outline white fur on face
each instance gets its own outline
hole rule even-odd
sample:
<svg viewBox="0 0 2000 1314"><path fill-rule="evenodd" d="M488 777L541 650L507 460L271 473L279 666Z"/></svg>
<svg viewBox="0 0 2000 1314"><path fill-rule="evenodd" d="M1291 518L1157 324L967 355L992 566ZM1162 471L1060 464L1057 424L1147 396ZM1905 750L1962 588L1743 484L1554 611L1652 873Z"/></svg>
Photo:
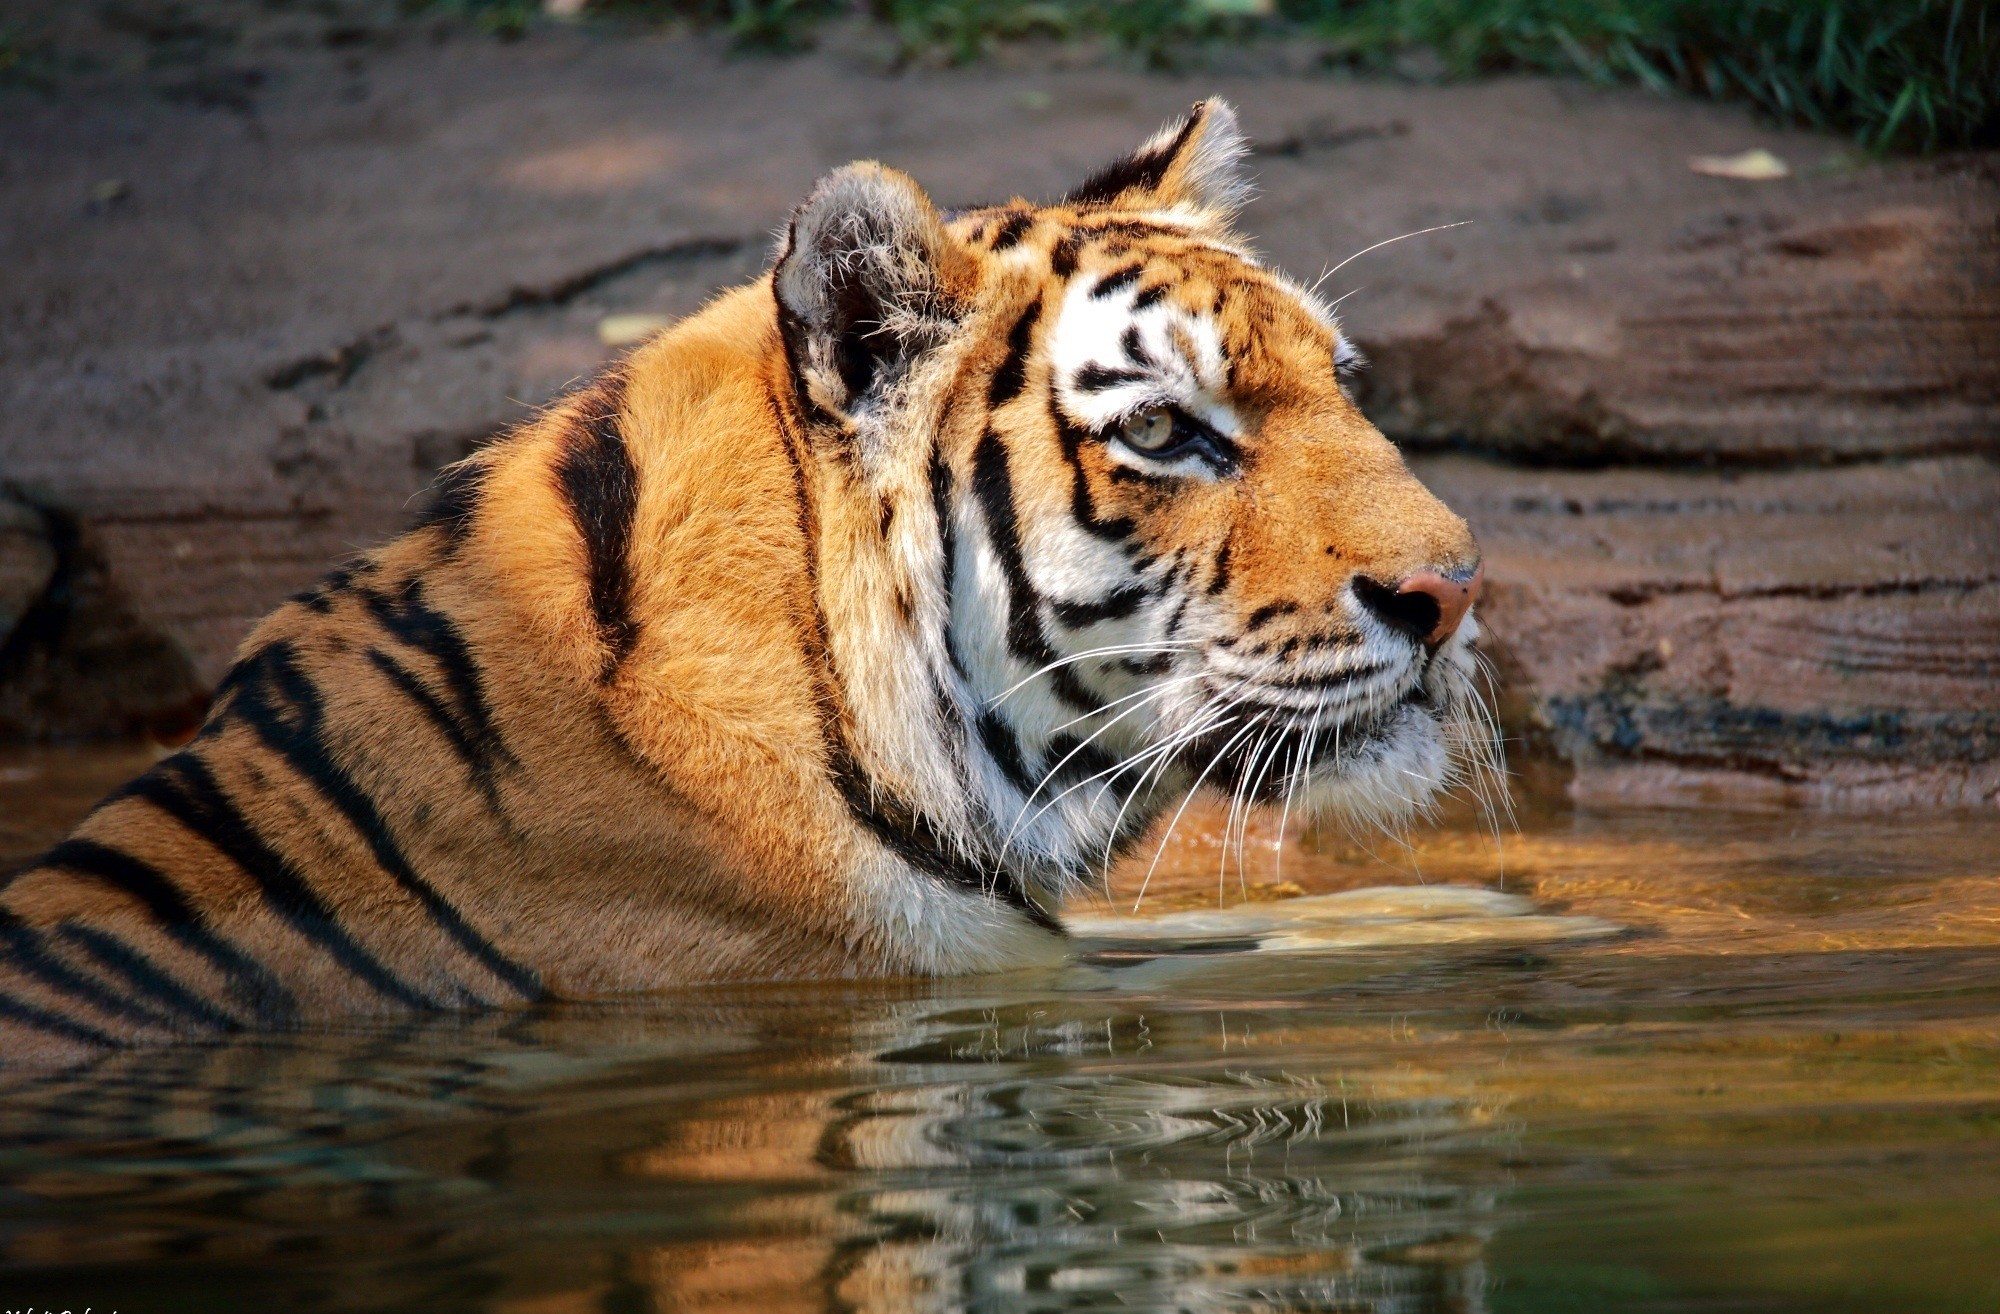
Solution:
<svg viewBox="0 0 2000 1314"><path fill-rule="evenodd" d="M1153 407L1176 406L1230 439L1240 433L1241 423L1226 398L1228 370L1217 325L1209 317L1184 310L1170 295L1141 308L1134 305L1148 286L1144 275L1120 288L1100 293L1101 278L1080 278L1068 289L1048 348L1059 403L1072 421L1091 432L1113 428L1124 418ZM1112 457L1147 469L1156 465L1113 444Z"/></svg>

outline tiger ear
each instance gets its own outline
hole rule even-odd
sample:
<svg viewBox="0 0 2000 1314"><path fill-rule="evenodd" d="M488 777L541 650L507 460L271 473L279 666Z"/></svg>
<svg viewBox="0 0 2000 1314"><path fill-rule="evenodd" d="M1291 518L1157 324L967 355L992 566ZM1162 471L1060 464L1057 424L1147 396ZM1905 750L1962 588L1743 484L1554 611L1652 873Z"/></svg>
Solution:
<svg viewBox="0 0 2000 1314"><path fill-rule="evenodd" d="M977 283L977 262L949 234L930 200L910 177L871 161L846 166L822 179L793 215L781 245L773 277L781 327L802 399L839 419L892 390L923 355L948 340Z"/></svg>
<svg viewBox="0 0 2000 1314"><path fill-rule="evenodd" d="M1062 199L1065 204L1106 206L1131 209L1191 209L1210 221L1226 222L1249 197L1251 186L1241 165L1250 148L1232 108L1222 99L1213 98L1196 103L1185 118L1162 129L1132 154L1099 170Z"/></svg>

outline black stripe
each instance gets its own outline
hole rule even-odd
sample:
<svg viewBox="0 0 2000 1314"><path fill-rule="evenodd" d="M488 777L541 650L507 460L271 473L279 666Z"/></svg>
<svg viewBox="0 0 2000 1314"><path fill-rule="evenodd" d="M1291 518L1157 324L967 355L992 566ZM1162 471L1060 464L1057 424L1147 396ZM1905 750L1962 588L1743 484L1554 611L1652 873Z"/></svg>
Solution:
<svg viewBox="0 0 2000 1314"><path fill-rule="evenodd" d="M1105 299L1138 280L1144 272L1144 264L1133 262L1099 279L1088 294L1091 299L1097 300Z"/></svg>
<svg viewBox="0 0 2000 1314"><path fill-rule="evenodd" d="M330 572L311 588L292 596L289 600L298 603L321 615L330 613L335 598L351 587L356 578L374 574L379 568L378 562L365 558L356 558L345 563Z"/></svg>
<svg viewBox="0 0 2000 1314"><path fill-rule="evenodd" d="M1079 370L1074 378L1074 386L1081 391L1092 392L1105 390L1144 380L1147 376L1141 372L1119 368L1111 368L1092 362Z"/></svg>
<svg viewBox="0 0 2000 1314"><path fill-rule="evenodd" d="M973 491L980 505L988 536L1008 583L1007 648L1012 655L1040 669L1058 658L1043 631L1038 614L1040 598L1026 572L1020 544L1013 493L1005 448L997 436L988 430L975 449ZM1071 666L1063 665L1049 672L1052 691L1064 702L1078 712L1100 711L1103 704L1079 683Z"/></svg>
<svg viewBox="0 0 2000 1314"><path fill-rule="evenodd" d="M1010 214L995 233L990 245L991 250L997 252L1006 250L1017 244L1032 226L1035 221L1031 213L1021 211L1017 211Z"/></svg>
<svg viewBox="0 0 2000 1314"><path fill-rule="evenodd" d="M1160 187L1167 171L1204 115L1196 112L1186 120L1173 138L1157 147L1136 152L1097 171L1063 198L1063 203L1075 205L1108 204L1129 191L1153 191Z"/></svg>
<svg viewBox="0 0 2000 1314"><path fill-rule="evenodd" d="M1323 691L1339 689L1350 684L1365 681L1382 673L1386 668L1381 665L1371 664L1332 675L1302 675L1271 677L1259 682L1272 688L1306 691L1310 690ZM1267 650L1264 645L1255 645L1250 651ZM1230 646L1235 646L1235 640L1230 640Z"/></svg>
<svg viewBox="0 0 2000 1314"><path fill-rule="evenodd" d="M934 516L940 544L942 591L948 623L955 586L956 534L952 515L953 483L950 468L941 450L934 445L928 470L928 478Z"/></svg>
<svg viewBox="0 0 2000 1314"><path fill-rule="evenodd" d="M933 510L938 529L941 559L940 564L941 588L945 621L943 638L947 657L955 673L961 677L965 676L965 666L957 648L951 621L955 600L957 536L953 516L953 482L950 468L941 451L934 446L929 468L929 479ZM944 691L939 689L940 700L944 701Z"/></svg>
<svg viewBox="0 0 2000 1314"><path fill-rule="evenodd" d="M212 845L255 882L267 906L303 937L321 946L347 971L385 997L419 1010L434 1007L434 1003L400 980L339 924L334 914L290 861L275 851L235 807L203 761L186 751L169 758L133 784L133 796L143 798Z"/></svg>
<svg viewBox="0 0 2000 1314"><path fill-rule="evenodd" d="M1217 553L1214 563L1214 570L1205 590L1208 595L1213 596L1221 593L1227 588L1230 578L1230 561L1231 545L1226 540Z"/></svg>
<svg viewBox="0 0 2000 1314"><path fill-rule="evenodd" d="M637 474L620 427L618 411L623 399L623 381L614 376L591 391L581 404L556 467L557 479L586 550L590 599L600 636L611 654L604 675L608 679L630 653L638 638L638 626L630 611L629 543L637 512Z"/></svg>
<svg viewBox="0 0 2000 1314"><path fill-rule="evenodd" d="M1042 303L1038 300L1025 308L1007 334L1007 353L989 384L989 407L998 408L1019 395L1025 385L1028 360L1034 330L1042 310Z"/></svg>
<svg viewBox="0 0 2000 1314"><path fill-rule="evenodd" d="M1356 638L1337 634L1316 633L1306 636L1304 647L1308 654L1347 651L1363 646Z"/></svg>
<svg viewBox="0 0 2000 1314"><path fill-rule="evenodd" d="M81 1001L101 1013L146 1028L172 1031L172 1022L165 1016L114 995L101 983L63 963L44 945L42 933L9 910L0 909L0 949L5 951L5 966L58 992Z"/></svg>
<svg viewBox="0 0 2000 1314"><path fill-rule="evenodd" d="M980 713L976 727L982 744L1009 783L1025 797L1034 786L1035 780L1029 773L1018 739L1011 728L993 710Z"/></svg>
<svg viewBox="0 0 2000 1314"><path fill-rule="evenodd" d="M842 759L836 763L835 781L852 815L909 866L978 893L991 893L1024 914L1033 923L1060 935L1062 924L1029 898L1011 871L998 867L989 875L960 857L928 817L914 810L870 778L843 748Z"/></svg>
<svg viewBox="0 0 2000 1314"><path fill-rule="evenodd" d="M1144 347L1137 325L1132 325L1127 327L1121 336L1121 347L1126 357L1136 365L1150 367L1157 364Z"/></svg>
<svg viewBox="0 0 2000 1314"><path fill-rule="evenodd" d="M1078 241L1074 235L1066 235L1056 243L1051 252L1050 271L1053 277L1066 281L1076 270L1079 252Z"/></svg>
<svg viewBox="0 0 2000 1314"><path fill-rule="evenodd" d="M526 999L538 999L543 994L538 974L505 956L466 921L457 908L412 869L395 836L370 797L334 757L323 736L325 706L317 688L296 665L287 643L273 643L247 660L262 665L261 678L245 682L237 700L239 712L268 748L279 755L347 819L368 845L380 868L420 902L435 923L470 956Z"/></svg>
<svg viewBox="0 0 2000 1314"><path fill-rule="evenodd" d="M487 461L465 460L445 467L436 477L430 501L416 522L418 528L435 527L444 531L450 550L455 550L468 534L482 497L485 483L491 469Z"/></svg>
<svg viewBox="0 0 2000 1314"><path fill-rule="evenodd" d="M933 446L929 469L929 479L933 511L939 539L939 563L943 618L941 641L951 673L962 683L967 673L953 626L956 586L957 531L954 521L955 488L951 470L940 448ZM932 694L940 726L947 728L953 768L963 778L967 754L964 713L953 695L953 686L947 677L934 674Z"/></svg>
<svg viewBox="0 0 2000 1314"><path fill-rule="evenodd" d="M473 743L467 729L429 688L410 671L386 653L372 646L367 651L367 657L399 691L416 704L465 764L472 781L494 814L499 815L503 812L490 762Z"/></svg>
<svg viewBox="0 0 2000 1314"><path fill-rule="evenodd" d="M155 868L127 854L86 839L71 838L39 858L36 865L91 877L140 901L163 931L188 951L210 963L231 982L231 995L263 1021L289 1021L296 1015L297 1003L267 970L209 931L199 911Z"/></svg>
<svg viewBox="0 0 2000 1314"><path fill-rule="evenodd" d="M1054 768L1058 783L1065 781L1075 782L1097 776L1104 780L1107 788L1115 788L1107 776L1117 765L1116 761L1096 744L1066 733L1051 736L1044 754L1044 760L1058 765Z"/></svg>
<svg viewBox="0 0 2000 1314"><path fill-rule="evenodd" d="M146 996L156 1004L208 1029L226 1031L239 1030L241 1023L189 990L158 965L114 935L88 926L69 924L61 928L59 934L89 956L104 970L117 974L134 990Z"/></svg>
<svg viewBox="0 0 2000 1314"><path fill-rule="evenodd" d="M468 643L452 618L428 604L419 581L412 577L391 595L367 588L358 594L376 620L401 643L432 658L456 705L456 717L480 770L489 771L495 766L514 767L515 760L496 727L483 685L482 673Z"/></svg>
<svg viewBox="0 0 2000 1314"><path fill-rule="evenodd" d="M62 1017L4 995L0 995L0 1017L41 1031L85 1044L107 1049L117 1047L119 1042L106 1032Z"/></svg>
<svg viewBox="0 0 2000 1314"><path fill-rule="evenodd" d="M1136 532L1136 522L1126 517L1099 519L1080 454L1084 444L1091 436L1067 419L1051 391L1049 401L1051 419L1057 428L1062 452L1072 471L1071 505L1073 515L1079 525L1094 536L1113 542L1125 542Z"/></svg>
<svg viewBox="0 0 2000 1314"><path fill-rule="evenodd" d="M1279 601L1260 606L1252 612L1245 625L1245 632L1251 632L1279 617L1295 613L1299 610L1298 603L1291 601Z"/></svg>
<svg viewBox="0 0 2000 1314"><path fill-rule="evenodd" d="M1141 291L1133 300L1130 309L1135 312L1146 309L1163 299L1170 291L1170 283L1160 283Z"/></svg>
<svg viewBox="0 0 2000 1314"><path fill-rule="evenodd" d="M1093 602L1052 601L1050 607L1057 620L1067 627L1075 629L1110 620L1123 619L1132 615L1150 594L1146 585L1135 583L1119 587L1101 599Z"/></svg>
<svg viewBox="0 0 2000 1314"><path fill-rule="evenodd" d="M792 476L795 508L795 525L800 535L807 580L816 597L818 573L816 520L810 503L805 467L804 441L799 428L777 394L767 397L768 412L783 441ZM934 447L933 462L942 459Z"/></svg>

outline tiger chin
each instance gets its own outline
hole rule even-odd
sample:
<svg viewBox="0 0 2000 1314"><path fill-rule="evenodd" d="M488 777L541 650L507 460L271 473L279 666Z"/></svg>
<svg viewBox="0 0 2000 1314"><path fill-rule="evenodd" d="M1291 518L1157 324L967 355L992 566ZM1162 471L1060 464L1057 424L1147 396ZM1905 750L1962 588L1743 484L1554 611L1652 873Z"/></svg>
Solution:
<svg viewBox="0 0 2000 1314"><path fill-rule="evenodd" d="M3 1062L346 1015L509 1004L736 979L984 972L1060 957L1062 899L1204 786L1299 815L1394 823L1493 759L1471 673L1479 552L1465 524L1422 487L1342 387L1355 355L1327 306L1253 254L1230 225L1247 192L1235 114L1211 100L1058 200L942 211L903 173L861 162L824 178L791 217L768 275L715 300L522 428L446 471L417 526L285 603L250 634L195 740L101 803L70 837L0 886L0 1055Z"/></svg>

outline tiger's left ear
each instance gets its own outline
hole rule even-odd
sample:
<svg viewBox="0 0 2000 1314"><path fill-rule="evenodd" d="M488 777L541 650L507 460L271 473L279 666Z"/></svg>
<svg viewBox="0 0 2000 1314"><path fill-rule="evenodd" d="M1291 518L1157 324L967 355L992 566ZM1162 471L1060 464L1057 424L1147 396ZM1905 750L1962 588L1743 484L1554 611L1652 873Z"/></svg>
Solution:
<svg viewBox="0 0 2000 1314"><path fill-rule="evenodd" d="M1250 148L1232 108L1222 100L1213 98L1196 103L1187 117L1164 128L1132 154L1098 171L1062 199L1064 204L1105 206L1128 209L1188 209L1215 223L1226 223L1249 197L1251 187L1241 165Z"/></svg>
<svg viewBox="0 0 2000 1314"><path fill-rule="evenodd" d="M978 262L950 236L930 199L909 176L870 161L842 167L822 180L794 214L782 242L773 276L780 325L802 400L833 419L848 420L868 403L892 392L926 354L950 339L978 284Z"/></svg>

